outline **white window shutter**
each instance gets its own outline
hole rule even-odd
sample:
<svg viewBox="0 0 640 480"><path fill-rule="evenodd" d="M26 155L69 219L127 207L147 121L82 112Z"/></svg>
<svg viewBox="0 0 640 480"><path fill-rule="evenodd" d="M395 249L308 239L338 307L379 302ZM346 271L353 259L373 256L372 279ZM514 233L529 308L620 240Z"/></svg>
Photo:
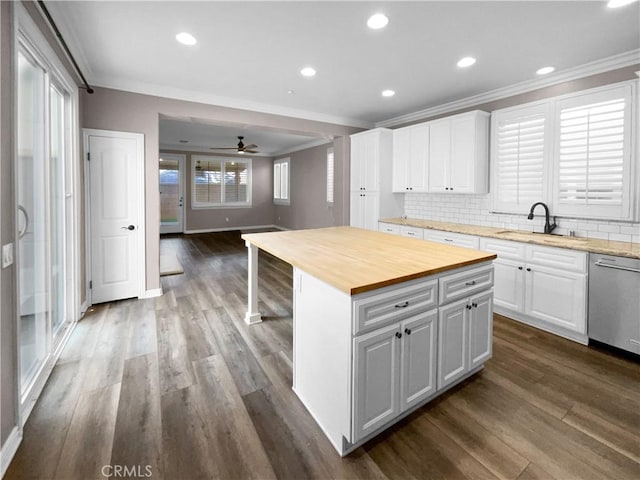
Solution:
<svg viewBox="0 0 640 480"><path fill-rule="evenodd" d="M547 201L547 187L548 181L546 156L548 151L548 108L544 105L494 112L492 122L492 187L493 209L500 212L523 213L536 201Z"/></svg>
<svg viewBox="0 0 640 480"><path fill-rule="evenodd" d="M555 200L558 214L580 216L587 212L589 217L615 218L628 218L630 214L630 116L631 86L625 86L559 101L557 108L558 136L556 146Z"/></svg>
<svg viewBox="0 0 640 480"><path fill-rule="evenodd" d="M327 165L326 188L326 200L328 204L334 204L334 149L330 147L327 151Z"/></svg>

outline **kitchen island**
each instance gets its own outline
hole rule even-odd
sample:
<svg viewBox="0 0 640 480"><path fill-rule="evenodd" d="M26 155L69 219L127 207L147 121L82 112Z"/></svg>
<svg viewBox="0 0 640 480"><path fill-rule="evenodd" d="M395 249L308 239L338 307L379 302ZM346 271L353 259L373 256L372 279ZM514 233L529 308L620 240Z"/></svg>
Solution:
<svg viewBox="0 0 640 480"><path fill-rule="evenodd" d="M349 227L333 227L320 229L248 234L242 236L248 248L249 299L246 321L252 323L261 321L257 306L259 248L293 265L293 389L339 453L345 455L392 424L482 368L492 353L493 265L495 254Z"/></svg>

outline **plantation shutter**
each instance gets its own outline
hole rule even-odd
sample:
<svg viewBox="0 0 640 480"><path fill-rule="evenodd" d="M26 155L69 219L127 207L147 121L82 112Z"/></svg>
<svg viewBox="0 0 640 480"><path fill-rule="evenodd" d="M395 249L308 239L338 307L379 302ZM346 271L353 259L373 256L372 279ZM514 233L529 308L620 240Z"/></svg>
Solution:
<svg viewBox="0 0 640 480"><path fill-rule="evenodd" d="M492 184L493 200L493 210L502 212L523 213L536 201L546 201L546 170L545 153L547 149L547 111L545 107L536 106L495 113L493 120L493 180Z"/></svg>
<svg viewBox="0 0 640 480"><path fill-rule="evenodd" d="M327 148L327 165L326 188L326 200L328 204L334 204L334 148Z"/></svg>
<svg viewBox="0 0 640 480"><path fill-rule="evenodd" d="M598 216L606 218L624 218L628 216L629 205L630 159L630 87L621 87L559 102L558 107L557 176L557 184L555 189L557 210L559 214Z"/></svg>

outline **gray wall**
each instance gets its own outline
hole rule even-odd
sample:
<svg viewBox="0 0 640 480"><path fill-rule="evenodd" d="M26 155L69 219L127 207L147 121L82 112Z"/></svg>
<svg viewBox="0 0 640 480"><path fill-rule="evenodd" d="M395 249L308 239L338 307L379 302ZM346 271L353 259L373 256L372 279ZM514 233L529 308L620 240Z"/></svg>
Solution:
<svg viewBox="0 0 640 480"><path fill-rule="evenodd" d="M334 206L328 206L326 202L326 159L327 149L334 144L329 143L278 157L277 159L290 157L290 205L275 205L275 225L290 229L316 228L348 224L348 195L344 196L343 182L348 183L349 177L344 175L343 166L345 160L343 150L334 147ZM347 215L347 220L345 223L344 213L346 209ZM347 201L345 206L345 197Z"/></svg>
<svg viewBox="0 0 640 480"><path fill-rule="evenodd" d="M13 78L13 28L11 20L14 5L10 2L0 2L0 241L2 245L15 241L13 177L13 99L14 95ZM17 338L15 329L17 314L16 310L15 263L13 266L0 270L0 388L2 397L0 401L0 445L4 445L7 438L18 422Z"/></svg>
<svg viewBox="0 0 640 480"><path fill-rule="evenodd" d="M195 118L228 123L244 124L301 134L329 138L347 136L359 130L355 128L270 114L182 101L103 88L95 88L95 94L86 97L83 112L83 127L90 128L141 133L145 134L145 185L146 219L146 290L159 289L159 192L158 188L159 126L159 116L164 115L176 118Z"/></svg>
<svg viewBox="0 0 640 480"><path fill-rule="evenodd" d="M267 225L274 225L274 208L272 200L272 189L273 159L269 157L252 157L252 206L248 208L192 209L191 155L223 156L223 155L213 155L209 152L202 153L162 149L163 152L182 154L186 156L185 172L186 178L185 187L185 230L229 229L248 226ZM236 156L244 159L245 155L225 155L226 158Z"/></svg>

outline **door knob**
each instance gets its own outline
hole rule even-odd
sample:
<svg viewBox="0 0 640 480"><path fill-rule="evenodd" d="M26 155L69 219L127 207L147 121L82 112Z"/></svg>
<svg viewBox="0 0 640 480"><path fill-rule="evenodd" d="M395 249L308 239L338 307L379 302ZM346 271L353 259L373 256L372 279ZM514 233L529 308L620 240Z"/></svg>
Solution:
<svg viewBox="0 0 640 480"><path fill-rule="evenodd" d="M129 225L125 227L121 227L121 229L126 229L130 231L132 231L136 229L137 228L133 225Z"/></svg>

